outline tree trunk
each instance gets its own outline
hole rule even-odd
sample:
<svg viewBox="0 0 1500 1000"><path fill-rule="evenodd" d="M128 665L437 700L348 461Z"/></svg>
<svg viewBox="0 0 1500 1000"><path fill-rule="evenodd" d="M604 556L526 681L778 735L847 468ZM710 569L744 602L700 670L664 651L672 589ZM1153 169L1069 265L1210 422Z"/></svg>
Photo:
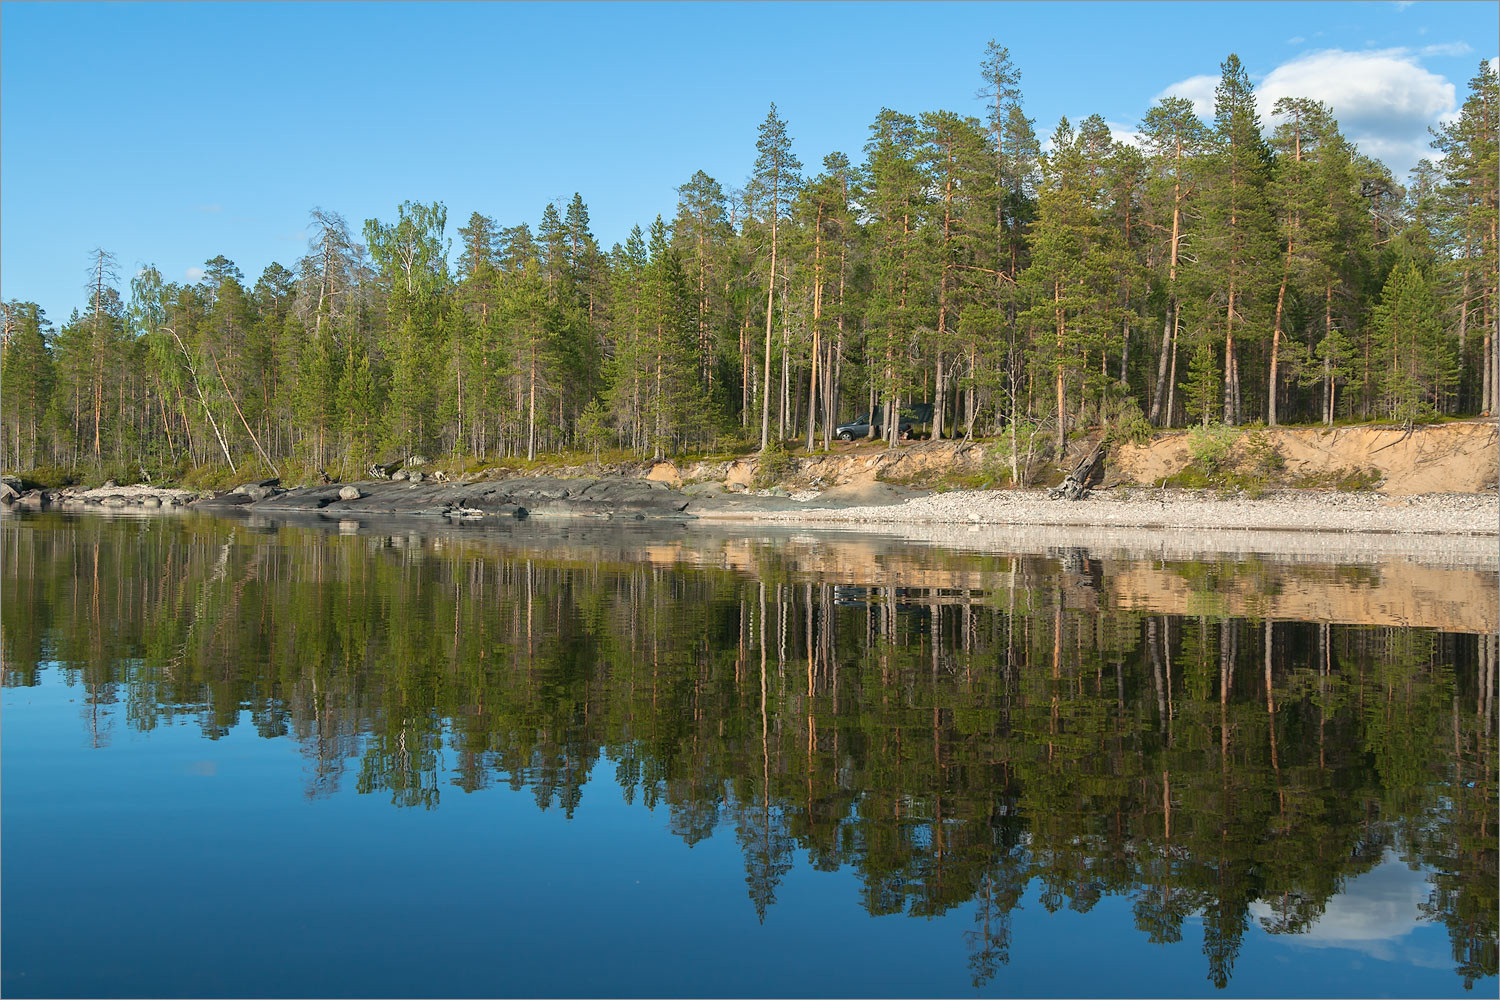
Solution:
<svg viewBox="0 0 1500 1000"><path fill-rule="evenodd" d="M1235 287L1231 280L1226 311L1226 336L1224 370L1223 422L1232 425L1237 423L1237 413L1235 409L1236 388L1235 381L1235 361L1233 327L1235 296Z"/></svg>
<svg viewBox="0 0 1500 1000"><path fill-rule="evenodd" d="M1065 326L1063 312L1060 306L1060 283L1054 280L1054 305L1056 328L1056 346L1057 356L1055 362L1056 415L1057 423L1056 434L1057 455L1060 462L1065 449L1067 417L1065 393L1064 362L1063 358L1065 334Z"/></svg>
<svg viewBox="0 0 1500 1000"><path fill-rule="evenodd" d="M764 346L764 374L762 420L760 448L763 452L769 444L769 412L771 373L771 345L776 274L779 207L779 172L773 176L771 208L772 222L772 249L767 293L765 341Z"/></svg>

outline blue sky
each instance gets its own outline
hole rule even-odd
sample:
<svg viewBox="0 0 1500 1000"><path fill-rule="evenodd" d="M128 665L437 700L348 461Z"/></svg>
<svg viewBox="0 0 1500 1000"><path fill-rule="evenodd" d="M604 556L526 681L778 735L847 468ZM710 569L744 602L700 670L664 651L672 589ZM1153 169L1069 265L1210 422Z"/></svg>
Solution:
<svg viewBox="0 0 1500 1000"><path fill-rule="evenodd" d="M1351 136L1402 173L1423 153L1426 126L1454 113L1479 62L1496 56L1500 11L1494 3L1339 3L585 4L0 4L0 296L38 301L56 323L82 302L88 250L100 245L119 256L123 283L141 264L154 263L172 280L187 280L207 258L224 253L252 280L274 259L290 266L304 253L308 211L316 205L341 212L357 232L367 217L391 218L402 199L445 202L451 234L476 209L506 224L537 220L543 206L581 192L605 246L675 207L675 188L700 168L729 188L745 183L757 126L775 100L808 168L836 149L859 160L869 124L882 105L910 113L943 108L977 115L978 62L990 37L1007 46L1023 74L1024 105L1045 137L1061 115L1102 114L1124 138L1163 92L1208 98L1222 58L1237 51L1268 102L1285 91L1328 100Z"/></svg>

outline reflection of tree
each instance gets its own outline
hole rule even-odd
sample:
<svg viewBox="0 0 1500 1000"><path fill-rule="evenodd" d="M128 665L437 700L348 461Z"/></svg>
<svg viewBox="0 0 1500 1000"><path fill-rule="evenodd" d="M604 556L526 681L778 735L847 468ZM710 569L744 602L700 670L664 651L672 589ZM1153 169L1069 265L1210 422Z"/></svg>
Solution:
<svg viewBox="0 0 1500 1000"><path fill-rule="evenodd" d="M1201 915L1208 978L1228 983L1256 901L1265 932L1303 933L1345 884L1392 852L1434 872L1424 914L1448 928L1457 970L1468 983L1497 971L1495 637L1225 618L1205 595L1202 617L1149 616L1102 606L1094 559L1070 573L1043 559L940 556L958 568L968 558L1002 583L990 592L834 586L797 574L772 543L750 545L756 581L723 569L643 567L621 536L606 535L587 558L558 558L543 544L483 536L331 535L295 525L250 532L216 520L122 521L41 517L3 522L1 629L6 685L35 685L48 661L83 690L84 726L102 737L118 722L135 730L189 720L213 738L248 722L261 737L293 739L302 750L309 795L335 794L346 766L357 769L357 792L386 795L397 805L437 808L445 783L470 793L501 784L527 792L539 807L573 815L600 760L628 802L665 810L668 831L694 845L730 821L745 860L747 892L762 920L800 850L816 869L853 868L870 914L936 915L967 906L974 918L965 940L975 986L990 982L1010 957L1012 913L1033 888L1046 908L1086 911L1110 894L1131 899L1136 927L1152 944L1178 944L1189 915ZM1220 563L1179 569L1204 594L1248 567Z"/></svg>

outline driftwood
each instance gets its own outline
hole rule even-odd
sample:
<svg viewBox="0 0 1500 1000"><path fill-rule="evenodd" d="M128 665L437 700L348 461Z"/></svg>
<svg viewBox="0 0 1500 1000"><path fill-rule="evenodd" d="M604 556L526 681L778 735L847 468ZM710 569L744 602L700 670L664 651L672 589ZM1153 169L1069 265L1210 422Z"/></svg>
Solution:
<svg viewBox="0 0 1500 1000"><path fill-rule="evenodd" d="M1101 475L1107 449L1104 441L1100 440L1091 451L1058 486L1049 491L1049 498L1056 499L1078 500L1087 495L1090 485Z"/></svg>
<svg viewBox="0 0 1500 1000"><path fill-rule="evenodd" d="M373 479L383 479L390 478L392 474L401 468L404 460L398 459L392 462L382 463L374 463L367 469L367 475Z"/></svg>

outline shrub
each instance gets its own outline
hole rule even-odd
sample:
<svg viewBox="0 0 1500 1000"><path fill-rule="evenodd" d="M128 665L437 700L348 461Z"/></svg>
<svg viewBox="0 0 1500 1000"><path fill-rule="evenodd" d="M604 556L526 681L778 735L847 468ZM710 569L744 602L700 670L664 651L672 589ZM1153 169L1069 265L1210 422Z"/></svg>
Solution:
<svg viewBox="0 0 1500 1000"><path fill-rule="evenodd" d="M76 484L79 480L74 470L56 465L42 465L20 475L23 485L28 488L54 489Z"/></svg>
<svg viewBox="0 0 1500 1000"><path fill-rule="evenodd" d="M1129 443L1141 446L1149 444L1154 434L1154 429L1141 410L1137 402L1131 398L1126 398L1119 403L1115 410L1107 440L1111 443Z"/></svg>
<svg viewBox="0 0 1500 1000"><path fill-rule="evenodd" d="M788 476L794 470L791 457L781 442L772 440L760 455L752 482L753 487L763 489L775 485Z"/></svg>
<svg viewBox="0 0 1500 1000"><path fill-rule="evenodd" d="M1194 464L1206 475L1210 477L1226 468L1238 433L1234 429L1223 424L1212 424L1206 427L1194 427L1188 433L1188 441Z"/></svg>
<svg viewBox="0 0 1500 1000"><path fill-rule="evenodd" d="M1256 433L1247 437L1247 455L1253 465L1253 471L1259 475L1269 477L1284 471L1286 467L1285 458L1273 443L1265 435Z"/></svg>

